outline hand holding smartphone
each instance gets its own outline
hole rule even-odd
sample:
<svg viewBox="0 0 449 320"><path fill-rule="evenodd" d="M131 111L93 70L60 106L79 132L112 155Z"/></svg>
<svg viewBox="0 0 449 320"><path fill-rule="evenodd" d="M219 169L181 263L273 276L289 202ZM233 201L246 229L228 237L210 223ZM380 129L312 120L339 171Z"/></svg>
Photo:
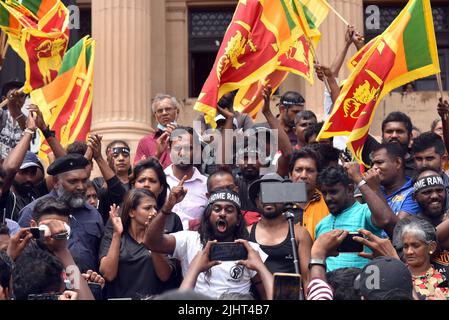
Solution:
<svg viewBox="0 0 449 320"><path fill-rule="evenodd" d="M210 249L209 258L210 261L231 261L248 260L248 253L244 245L240 243L230 242L219 242L212 244Z"/></svg>
<svg viewBox="0 0 449 320"><path fill-rule="evenodd" d="M358 253L363 252L363 244L359 243L354 240L354 237L359 237L363 238L362 234L355 232L353 232L348 234L341 244L337 249L338 252L343 253Z"/></svg>

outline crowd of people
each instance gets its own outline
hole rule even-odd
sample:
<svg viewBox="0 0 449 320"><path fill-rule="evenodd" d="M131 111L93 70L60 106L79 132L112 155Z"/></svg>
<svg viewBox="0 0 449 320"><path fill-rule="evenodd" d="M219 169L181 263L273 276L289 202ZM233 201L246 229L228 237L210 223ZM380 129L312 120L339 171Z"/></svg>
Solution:
<svg viewBox="0 0 449 320"><path fill-rule="evenodd" d="M48 126L38 106L28 105L27 115L21 111L25 101L18 82L10 82L3 87L2 100L8 99L7 108L0 113L0 147L2 160L0 170L0 300L34 300L153 299L173 290L196 293L211 299L279 299L276 276L300 273L299 297L311 300L381 300L390 299L413 300L446 300L449 296L449 182L447 174L449 142L449 103L442 100L435 110L435 121L428 126L430 131L414 135L412 120L402 111L391 112L383 121L381 142L370 135L364 147L363 166L351 161L351 156L338 139L315 140L323 126L299 92L287 92L281 97L277 116L271 111L271 87L265 87L262 113L267 122L256 123L247 115L234 111L234 93L226 94L218 103L217 129L212 129L200 116L197 127L178 123L180 105L176 98L169 95L157 95L151 108L158 125L153 133L142 138L136 150L132 150L126 141L113 141L103 148L102 136L92 133L86 142L78 141L64 148ZM360 46L361 36L349 26L344 50L330 68L316 65L317 77L328 82L329 113L340 90L336 78L350 45ZM286 184L304 184L302 195L307 201L268 201L263 190ZM45 170L42 160L28 150L39 130L51 148L50 166ZM245 255L237 260L214 260L212 252L221 243L233 243L244 249ZM344 243L361 246L359 250L343 250ZM94 164L98 166L101 176L92 176Z"/></svg>

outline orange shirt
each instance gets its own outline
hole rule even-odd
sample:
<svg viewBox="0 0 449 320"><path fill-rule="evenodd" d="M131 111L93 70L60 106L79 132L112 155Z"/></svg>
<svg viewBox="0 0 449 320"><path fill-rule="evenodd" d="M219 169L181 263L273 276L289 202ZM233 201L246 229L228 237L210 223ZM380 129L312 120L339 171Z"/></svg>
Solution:
<svg viewBox="0 0 449 320"><path fill-rule="evenodd" d="M325 202L322 193L316 189L316 196L306 205L303 216L303 225L308 231L311 236L313 241L315 241L315 228L323 218L330 214L329 210Z"/></svg>

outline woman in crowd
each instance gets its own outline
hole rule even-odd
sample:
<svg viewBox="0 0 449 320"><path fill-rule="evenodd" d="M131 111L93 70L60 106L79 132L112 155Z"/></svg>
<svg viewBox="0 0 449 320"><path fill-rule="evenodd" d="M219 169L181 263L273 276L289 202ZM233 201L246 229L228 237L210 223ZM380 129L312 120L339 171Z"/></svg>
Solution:
<svg viewBox="0 0 449 320"><path fill-rule="evenodd" d="M143 245L144 234L147 226L157 214L157 199L153 193L145 189L133 189L125 197L121 211L115 206L111 206L110 221L113 226L113 237L104 237L100 247L100 270L107 282L106 293L106 298L137 298L161 293L170 288L169 281L175 273L176 266L175 262L169 259L164 255L151 252Z"/></svg>
<svg viewBox="0 0 449 320"><path fill-rule="evenodd" d="M169 188L163 168L157 159L153 158L148 159L138 163L135 167L133 173L133 187L137 189L145 189L151 191L157 198L157 209L160 210L165 202ZM182 222L177 214L173 213L167 218L165 229L166 233L173 233L183 230Z"/></svg>
<svg viewBox="0 0 449 320"><path fill-rule="evenodd" d="M409 269L412 274L414 286L417 293L428 299L432 299L444 297L449 298L449 289L446 280L442 274L431 265L431 258L437 249L437 237L435 228L426 220L414 218L410 222L402 227L401 237L403 246L403 258Z"/></svg>

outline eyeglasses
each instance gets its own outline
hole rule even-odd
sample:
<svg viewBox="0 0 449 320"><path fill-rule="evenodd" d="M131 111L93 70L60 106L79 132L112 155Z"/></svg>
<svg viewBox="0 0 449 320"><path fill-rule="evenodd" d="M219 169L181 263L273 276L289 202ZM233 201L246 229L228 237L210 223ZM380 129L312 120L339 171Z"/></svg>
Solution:
<svg viewBox="0 0 449 320"><path fill-rule="evenodd" d="M156 110L156 114L160 115L164 113L169 113L175 110L176 109L172 107L168 108L168 107L166 108L158 109Z"/></svg>

